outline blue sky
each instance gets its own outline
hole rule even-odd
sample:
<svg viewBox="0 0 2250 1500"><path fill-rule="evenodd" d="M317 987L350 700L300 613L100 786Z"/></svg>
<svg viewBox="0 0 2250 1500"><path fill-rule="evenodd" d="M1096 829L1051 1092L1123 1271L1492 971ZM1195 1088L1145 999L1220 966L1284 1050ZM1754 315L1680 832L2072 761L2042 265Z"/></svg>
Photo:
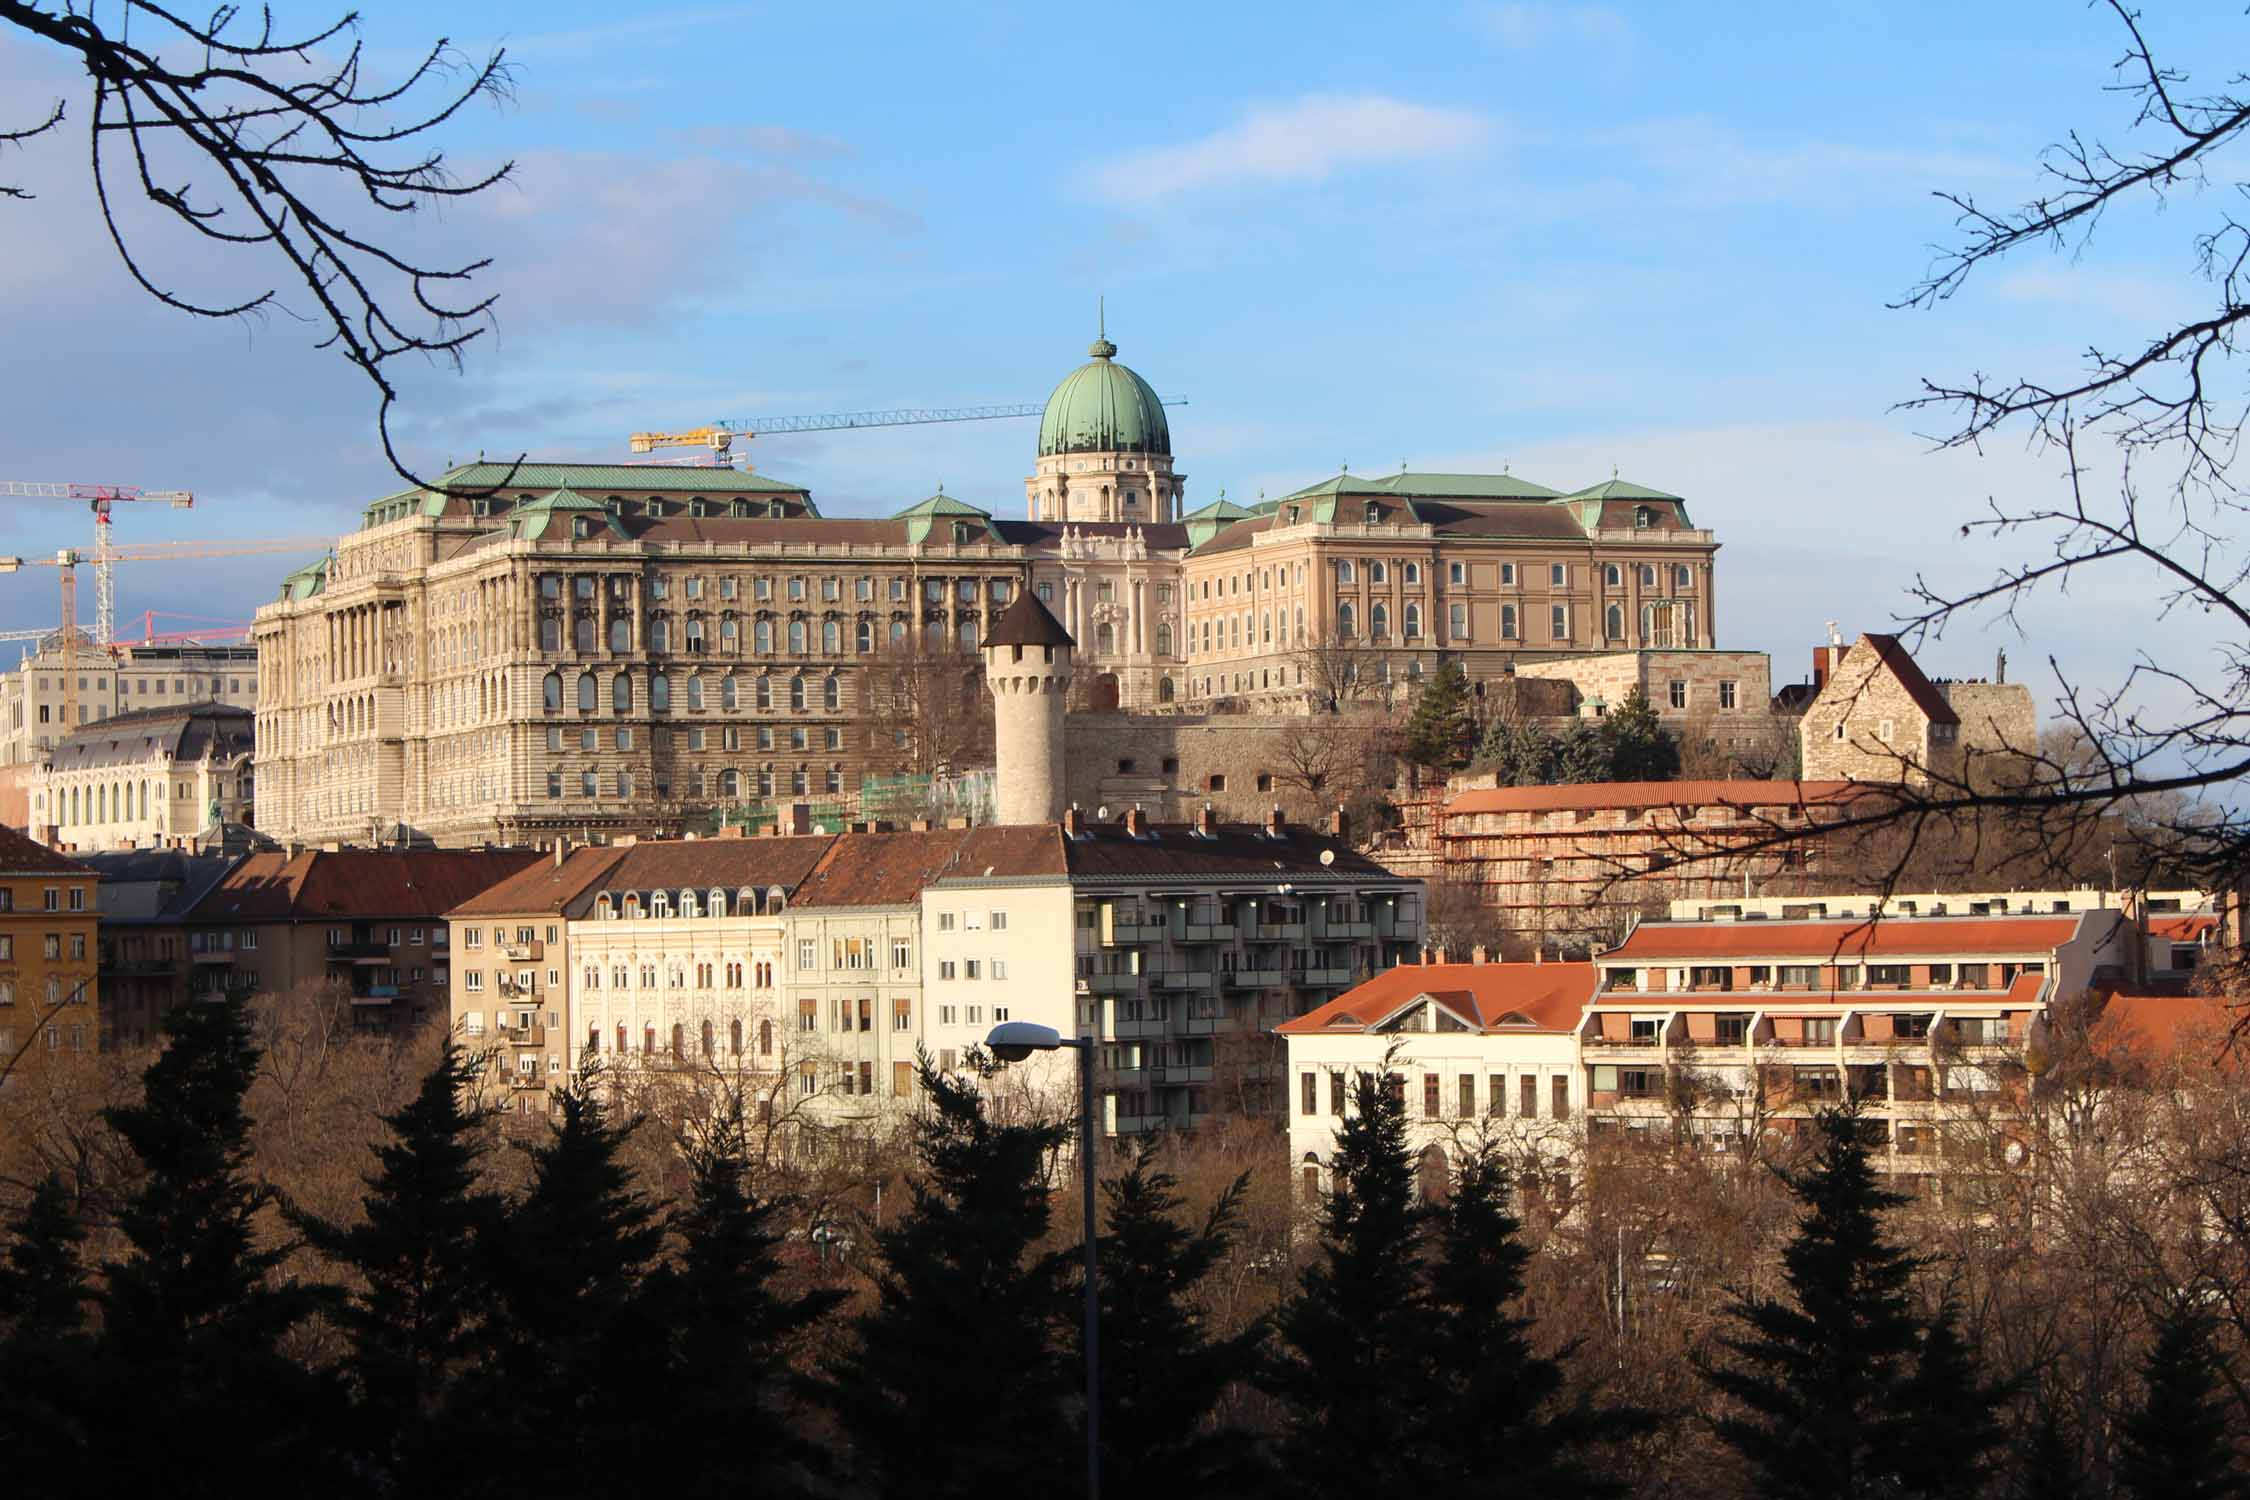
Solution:
<svg viewBox="0 0 2250 1500"><path fill-rule="evenodd" d="M469 35L457 8L397 3L372 9L363 32L375 65L393 69L439 34L470 50L505 44L519 71L514 103L465 115L445 145L464 168L513 156L519 182L408 230L434 253L491 254L501 316L462 374L418 375L397 428L418 464L486 453L615 458L635 428L891 405L1036 401L1084 355L1101 295L1122 357L1175 400L1174 443L1194 500L1276 493L1336 471L1499 466L1566 488L1611 472L1680 492L1722 539L1719 644L1773 650L1776 683L1797 679L1824 624L1885 629L1917 568L1969 580L2000 556L1955 537L1985 496L2054 486L2057 462L2005 443L1982 456L1932 456L1894 405L1923 377L2064 366L2089 339L2120 339L2195 301L2190 252L2178 225L2118 215L2085 257L2037 256L1999 268L1938 312L1890 311L1949 230L1937 187L2012 205L2031 187L2037 150L2068 126L2119 133L2125 106L2101 92L2122 40L2106 14L2068 4L1047 6L618 8L482 5ZM0 157L0 175L41 192L36 204L3 205L0 478L97 480L195 489L196 511L125 516L119 541L333 532L389 487L365 390L294 323L192 325L132 293L88 208L75 136ZM758 467L809 484L829 514L886 513L936 487L1018 515L1034 424L999 423L761 439ZM2145 581L2120 575L2028 612L2023 634L1958 627L1925 655L1934 672L1982 674L2003 643L2029 678L2049 653L2096 682L2177 627L2147 618ZM293 559L120 567L120 607L246 618ZM2161 7L2152 36L2186 64L2240 53L2243 16L2211 5ZM0 550L33 553L80 540L85 523L68 509L0 501ZM0 40L0 99L73 98L69 71L28 43ZM0 629L51 619L52 570L0 578ZM201 288L262 287L248 269L188 251L177 264Z"/></svg>

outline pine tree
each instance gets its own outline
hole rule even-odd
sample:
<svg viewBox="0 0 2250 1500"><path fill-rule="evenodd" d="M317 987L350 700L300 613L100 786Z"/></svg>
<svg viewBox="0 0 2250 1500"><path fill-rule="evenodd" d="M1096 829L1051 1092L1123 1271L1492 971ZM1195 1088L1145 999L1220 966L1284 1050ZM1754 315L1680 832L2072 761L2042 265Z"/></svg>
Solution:
<svg viewBox="0 0 2250 1500"><path fill-rule="evenodd" d="M1354 1492L1411 1494L1428 1470L1405 1437L1415 1429L1428 1394L1431 1318L1420 1262L1429 1233L1430 1214L1418 1197L1415 1161L1407 1143L1404 1095L1391 1078L1361 1072L1353 1086L1353 1111L1339 1128L1331 1162L1334 1184L1325 1202L1320 1255L1301 1274L1298 1292L1276 1314L1281 1348L1264 1381L1287 1408L1280 1452L1281 1470L1333 1494L1348 1484Z"/></svg>
<svg viewBox="0 0 2250 1500"><path fill-rule="evenodd" d="M1501 786L1544 786L1554 782L1558 747L1554 737L1536 723L1495 718L1480 741L1475 764L1493 771Z"/></svg>
<svg viewBox="0 0 2250 1500"><path fill-rule="evenodd" d="M1582 718L1573 725L1556 744L1552 779L1559 784L1587 784L1614 780L1610 740L1604 732Z"/></svg>
<svg viewBox="0 0 2250 1500"><path fill-rule="evenodd" d="M2184 1296L2166 1308L2156 1328L2156 1340L2143 1362L2143 1400L2119 1422L2116 1473L2120 1493L2130 1500L2233 1500L2250 1492L2238 1465L2227 1409L2217 1397L2224 1374L2207 1317Z"/></svg>
<svg viewBox="0 0 2250 1500"><path fill-rule="evenodd" d="M927 1112L915 1125L920 1172L910 1185L911 1205L876 1241L882 1257L875 1307L855 1321L856 1346L834 1364L824 1390L850 1441L850 1466L864 1476L872 1493L952 1500L1074 1492L1081 1486L1081 1457L1069 1441L1080 1373L1059 1359L1054 1325L1065 1314L1062 1260L1038 1253L1049 1223L1048 1159L1072 1133L1062 1125L995 1125L973 1085L938 1073L925 1059L920 1074Z"/></svg>
<svg viewBox="0 0 2250 1500"><path fill-rule="evenodd" d="M85 1312L91 1296L79 1251L85 1236L60 1178L51 1174L39 1181L21 1216L10 1226L8 1251L0 1260L0 1393L0 1449L12 1474L53 1476L57 1493L68 1493L71 1477L87 1473L86 1447L90 1434L107 1426L92 1401Z"/></svg>
<svg viewBox="0 0 2250 1500"><path fill-rule="evenodd" d="M277 1280L286 1247L259 1231L276 1194L249 1177L248 1119L242 1103L260 1062L242 999L178 1006L165 1019L168 1046L144 1073L142 1103L109 1109L105 1117L137 1157L145 1175L118 1217L130 1253L106 1266L98 1299L104 1315L96 1353L100 1401L107 1411L133 1413L133 1441L95 1445L96 1489L181 1496L303 1493L333 1482L325 1443L340 1426L341 1389L285 1357L280 1343L318 1304L313 1288Z"/></svg>
<svg viewBox="0 0 2250 1500"><path fill-rule="evenodd" d="M1114 1494L1160 1493L1184 1500L1250 1490L1250 1441L1244 1434L1214 1428L1214 1414L1229 1388L1254 1373L1265 1333L1262 1323L1226 1340L1211 1337L1194 1300L1199 1286L1227 1255L1246 1178L1236 1180L1195 1230L1179 1221L1184 1202L1175 1178L1155 1165L1160 1144L1144 1142L1126 1173L1101 1185L1107 1211L1099 1247L1103 1488ZM1083 1358L1082 1338L1072 1339L1071 1352Z"/></svg>
<svg viewBox="0 0 2250 1500"><path fill-rule="evenodd" d="M1923 1500L1973 1500L1985 1492L1994 1457L2004 1438L1996 1414L2005 1389L1981 1380L1972 1351L1960 1335L1958 1306L1949 1297L1923 1332L1912 1372L1900 1387L1900 1413L1921 1415L1926 1419L1900 1451L1900 1493Z"/></svg>
<svg viewBox="0 0 2250 1500"><path fill-rule="evenodd" d="M356 1449L363 1465L408 1490L443 1486L464 1456L456 1425L439 1419L456 1382L480 1355L484 1320L493 1307L492 1243L505 1209L499 1196L477 1188L484 1117L464 1105L477 1065L449 1041L413 1100L384 1119L394 1138L374 1149L379 1169L367 1178L364 1221L347 1228L303 1215L293 1216L312 1247L356 1273L361 1288L343 1300L335 1315L350 1348L344 1364L359 1397Z"/></svg>
<svg viewBox="0 0 2250 1500"><path fill-rule="evenodd" d="M1719 1342L1736 1357L1725 1366L1698 1362L1703 1378L1737 1408L1714 1422L1715 1430L1749 1465L1760 1500L1835 1500L1893 1494L1909 1462L1904 1450L1926 1437L1901 1399L1921 1343L1921 1330L1908 1304L1908 1284L1919 1262L1884 1238L1882 1215L1905 1200L1877 1185L1857 1112L1827 1111L1816 1118L1817 1150L1813 1164L1789 1182L1802 1210L1798 1232L1783 1254L1789 1300L1738 1298L1729 1311L1743 1331Z"/></svg>
<svg viewBox="0 0 2250 1500"><path fill-rule="evenodd" d="M1437 769L1459 765L1472 727L1470 712L1471 688L1460 665L1446 661L1423 685L1404 732L1404 754L1408 760Z"/></svg>
<svg viewBox="0 0 2250 1500"><path fill-rule="evenodd" d="M1564 1500L1624 1492L1582 1461L1582 1450L1595 1443L1630 1439L1650 1429L1650 1418L1634 1410L1597 1411L1585 1400L1567 1398L1561 1360L1536 1354L1529 1336L1533 1321L1520 1311L1530 1253L1520 1239L1521 1225L1507 1207L1510 1176L1496 1147L1486 1142L1467 1151L1456 1170L1449 1199L1437 1215L1436 1252L1429 1270L1432 1388L1411 1441L1433 1476L1506 1473L1517 1492Z"/></svg>
<svg viewBox="0 0 2250 1500"><path fill-rule="evenodd" d="M648 1480L648 1459L638 1440L663 1409L666 1330L648 1314L645 1280L664 1236L655 1207L635 1189L620 1150L639 1122L613 1123L597 1095L599 1076L587 1072L550 1096L558 1113L542 1142L528 1148L532 1180L494 1238L491 1357L457 1389L449 1417L484 1434L488 1445L481 1462L455 1477L452 1494L632 1494Z"/></svg>
<svg viewBox="0 0 2250 1500"><path fill-rule="evenodd" d="M840 1292L819 1289L791 1297L780 1292L780 1237L770 1223L777 1204L750 1192L745 1181L748 1134L739 1097L686 1149L692 1180L689 1202L671 1220L681 1244L680 1257L657 1274L649 1298L651 1314L671 1334L665 1409L647 1438L665 1455L665 1492L692 1500L751 1492L768 1497L801 1492L819 1453L792 1408L790 1355L797 1339L843 1300Z"/></svg>
<svg viewBox="0 0 2250 1500"><path fill-rule="evenodd" d="M1679 743L1663 731L1656 713L1637 685L1616 709L1602 720L1602 734L1608 746L1609 774L1605 779L1620 781L1656 781L1676 778L1680 768Z"/></svg>
<svg viewBox="0 0 2250 1500"><path fill-rule="evenodd" d="M2010 1500L2079 1500L2088 1493L2085 1456L2080 1443L2067 1425L2059 1402L2052 1391L2043 1393L2033 1402L2029 1427L2018 1435L2010 1463L2006 1494Z"/></svg>

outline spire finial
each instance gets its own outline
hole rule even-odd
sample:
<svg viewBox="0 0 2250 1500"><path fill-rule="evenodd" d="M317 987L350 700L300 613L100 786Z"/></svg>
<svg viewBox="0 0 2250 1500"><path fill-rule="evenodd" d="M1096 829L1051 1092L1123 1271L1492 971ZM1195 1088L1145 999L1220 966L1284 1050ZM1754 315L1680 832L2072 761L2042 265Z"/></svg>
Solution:
<svg viewBox="0 0 2250 1500"><path fill-rule="evenodd" d="M1106 295L1099 295L1097 304L1098 314L1097 320L1098 330L1097 340L1090 348L1089 352L1093 358L1104 360L1112 358L1117 352L1116 346L1106 337Z"/></svg>

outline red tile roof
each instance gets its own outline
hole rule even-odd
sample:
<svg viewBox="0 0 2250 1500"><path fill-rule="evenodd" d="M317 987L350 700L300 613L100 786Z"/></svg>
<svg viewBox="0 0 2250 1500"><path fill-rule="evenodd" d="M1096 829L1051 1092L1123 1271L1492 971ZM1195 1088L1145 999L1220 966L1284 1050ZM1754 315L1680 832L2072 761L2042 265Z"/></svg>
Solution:
<svg viewBox="0 0 2250 1500"><path fill-rule="evenodd" d="M573 901L590 890L624 856L625 849L613 846L584 846L570 852L559 867L551 855L463 902L447 915L456 918L508 914L561 914Z"/></svg>
<svg viewBox="0 0 2250 1500"><path fill-rule="evenodd" d="M547 857L535 850L360 850L257 853L248 856L186 915L188 921L307 920L340 917L441 917L473 897Z"/></svg>
<svg viewBox="0 0 2250 1500"><path fill-rule="evenodd" d="M0 825L0 876L33 874L72 874L93 876L96 871L36 841L14 828Z"/></svg>
<svg viewBox="0 0 2250 1500"><path fill-rule="evenodd" d="M1888 917L1876 922L1861 918L1792 921L1642 922L1622 945L1601 955L1603 960L1657 964L1715 959L1762 959L1952 955L1972 961L1983 955L2046 954L2077 935L2083 914L2043 916L1977 917Z"/></svg>
<svg viewBox="0 0 2250 1500"><path fill-rule="evenodd" d="M603 876L594 889L616 892L720 888L732 891L748 886L761 892L778 885L795 900L795 893L837 841L837 836L825 834L781 837L638 841L622 851L622 857Z"/></svg>
<svg viewBox="0 0 2250 1500"><path fill-rule="evenodd" d="M1848 781L1688 780L1665 782L1618 782L1478 789L1463 792L1446 803L1447 815L1499 812L1586 811L1594 810L1716 806L1764 809L1840 802L1856 795L1879 794L1879 790Z"/></svg>
<svg viewBox="0 0 2250 1500"><path fill-rule="evenodd" d="M2106 1034L2132 1051L2159 1058L2185 1052L2236 1067L2235 1052L2226 1046L2235 1015L2223 997L2119 991L2110 994L2097 1025L2097 1037Z"/></svg>
<svg viewBox="0 0 2250 1500"><path fill-rule="evenodd" d="M922 890L950 868L973 830L946 829L839 836L792 898L794 905L825 907L894 906L914 903Z"/></svg>
<svg viewBox="0 0 2250 1500"><path fill-rule="evenodd" d="M1894 635L1867 633L1860 640L1874 651L1882 667L1891 672L1918 707L1932 723L1954 725L1960 723L1957 715L1945 697L1923 673L1911 655ZM1838 670L1838 676L1849 667L1859 648L1856 643Z"/></svg>
<svg viewBox="0 0 2250 1500"><path fill-rule="evenodd" d="M1279 1034L1294 1036L1341 1033L1373 1027L1422 994L1428 994L1488 1033L1528 1031L1566 1034L1575 1029L1585 1005L1593 997L1597 974L1590 963L1492 963L1488 964L1401 965L1380 973L1313 1011L1275 1027Z"/></svg>
<svg viewBox="0 0 2250 1500"><path fill-rule="evenodd" d="M2198 940L2218 929L2218 918L2211 914L2166 914L2150 916L2148 924L2151 936L2182 942Z"/></svg>

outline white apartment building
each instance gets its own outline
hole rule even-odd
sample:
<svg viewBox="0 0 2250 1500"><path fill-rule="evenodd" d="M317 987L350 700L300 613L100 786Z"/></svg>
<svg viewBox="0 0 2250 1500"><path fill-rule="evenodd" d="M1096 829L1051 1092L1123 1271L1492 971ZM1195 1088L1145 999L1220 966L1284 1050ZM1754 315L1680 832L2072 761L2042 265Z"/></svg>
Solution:
<svg viewBox="0 0 2250 1500"><path fill-rule="evenodd" d="M0 766L34 764L46 758L72 728L137 710L170 709L213 702L255 710L258 655L254 646L120 643L105 651L81 635L72 668L77 680L77 724L63 723L66 692L60 634L46 638L12 670L0 675Z"/></svg>

